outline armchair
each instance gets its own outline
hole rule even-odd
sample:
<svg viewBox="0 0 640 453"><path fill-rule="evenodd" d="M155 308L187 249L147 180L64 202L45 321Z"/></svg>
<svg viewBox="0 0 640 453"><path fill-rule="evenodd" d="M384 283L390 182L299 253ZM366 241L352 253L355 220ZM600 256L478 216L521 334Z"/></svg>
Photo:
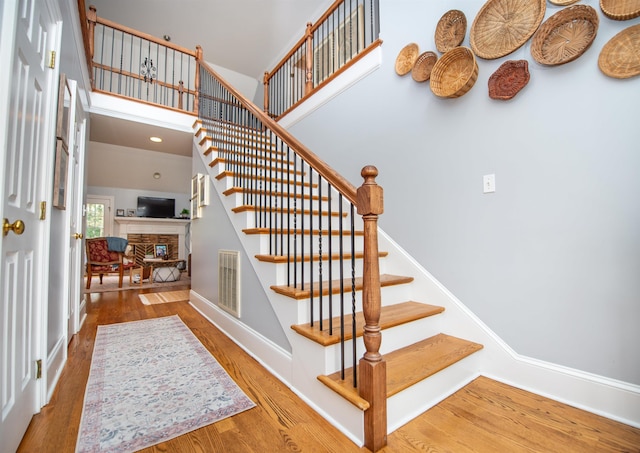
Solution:
<svg viewBox="0 0 640 453"><path fill-rule="evenodd" d="M124 271L135 266L135 262L126 263L123 261L124 251L117 251L109 250L109 245L106 237L100 237L98 238L86 239L87 269L87 280L86 289L90 289L92 279L93 275L98 274L100 279L100 285L103 281L103 275L115 273L119 274L119 283L118 287L122 288Z"/></svg>

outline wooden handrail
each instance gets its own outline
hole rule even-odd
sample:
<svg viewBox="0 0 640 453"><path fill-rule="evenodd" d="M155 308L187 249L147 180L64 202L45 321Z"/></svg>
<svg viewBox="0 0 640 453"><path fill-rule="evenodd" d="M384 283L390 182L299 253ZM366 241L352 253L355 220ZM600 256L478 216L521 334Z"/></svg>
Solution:
<svg viewBox="0 0 640 453"><path fill-rule="evenodd" d="M77 1L82 37L83 37L84 51L86 60L91 82L93 85L92 64L92 56L90 52L91 47L90 44L90 35L88 25L88 18L86 12L85 0L79 0Z"/></svg>
<svg viewBox="0 0 640 453"><path fill-rule="evenodd" d="M229 84L218 74L203 61L198 60L199 65L217 79L219 83L242 103L243 107L254 115L266 126L273 131L291 148L302 158L316 171L321 175L337 190L352 203L357 206L356 188L347 180L306 147L286 130L262 111L237 90Z"/></svg>
<svg viewBox="0 0 640 453"><path fill-rule="evenodd" d="M315 87L311 92L307 93L289 108L276 117L276 121L284 117L305 101L312 95L338 77L375 49L383 44L381 39L377 39L361 52L356 55L350 60ZM268 97L266 93L264 97Z"/></svg>
<svg viewBox="0 0 640 453"><path fill-rule="evenodd" d="M136 73L133 73L109 66L102 64L93 62L93 67L99 69L103 69L112 73L121 75L135 79L139 80L144 81L144 77ZM155 80L153 83L166 88L196 96L198 93L194 90L185 89L179 85L170 84L166 82Z"/></svg>
<svg viewBox="0 0 640 453"><path fill-rule="evenodd" d="M163 40L148 34L125 26L100 17L96 17L96 23L121 31L157 44L186 54L195 58L196 56L196 51L191 50Z"/></svg>
<svg viewBox="0 0 640 453"><path fill-rule="evenodd" d="M312 37L314 31L318 29L321 24L342 4L343 0L336 0L329 8L315 23L309 22L305 30L305 34L299 40L274 68L271 72L266 72L269 80L277 72L301 46L307 41L307 38L310 34Z"/></svg>

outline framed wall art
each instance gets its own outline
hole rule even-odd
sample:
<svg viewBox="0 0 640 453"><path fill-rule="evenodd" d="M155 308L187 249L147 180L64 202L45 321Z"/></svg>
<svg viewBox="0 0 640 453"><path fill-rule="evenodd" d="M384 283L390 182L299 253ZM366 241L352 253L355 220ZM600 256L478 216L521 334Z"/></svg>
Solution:
<svg viewBox="0 0 640 453"><path fill-rule="evenodd" d="M56 149L54 175L53 198L52 206L62 210L66 210L66 192L69 155L66 145L61 139L56 139Z"/></svg>
<svg viewBox="0 0 640 453"><path fill-rule="evenodd" d="M63 141L64 145L68 148L69 142L70 116L71 98L71 90L67 81L65 74L60 74L60 78L58 98L56 134L57 138Z"/></svg>
<svg viewBox="0 0 640 453"><path fill-rule="evenodd" d="M154 254L155 258L163 258L168 255L168 248L167 244L154 244Z"/></svg>
<svg viewBox="0 0 640 453"><path fill-rule="evenodd" d="M199 176L198 189L198 206L206 206L209 204L208 175L204 175L200 174Z"/></svg>

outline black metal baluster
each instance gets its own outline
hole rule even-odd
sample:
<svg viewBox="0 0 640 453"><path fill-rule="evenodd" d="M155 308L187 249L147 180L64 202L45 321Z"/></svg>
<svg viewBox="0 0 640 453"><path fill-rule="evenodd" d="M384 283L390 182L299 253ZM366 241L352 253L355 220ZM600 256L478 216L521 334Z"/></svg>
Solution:
<svg viewBox="0 0 640 453"><path fill-rule="evenodd" d="M341 380L345 379L345 317L344 309L345 305L344 282L344 245L343 241L344 237L344 231L342 219L343 213L343 196L340 192L338 196L339 216L341 220L339 224L339 262L340 294L340 343L341 373Z"/></svg>
<svg viewBox="0 0 640 453"><path fill-rule="evenodd" d="M355 273L355 225L354 227L355 214L354 205L351 203L350 208L351 226L350 224L351 234L351 274L352 288L351 292L352 296L352 352L353 374L353 387L357 389L357 342L355 341L356 337L356 289L355 284L356 280Z"/></svg>

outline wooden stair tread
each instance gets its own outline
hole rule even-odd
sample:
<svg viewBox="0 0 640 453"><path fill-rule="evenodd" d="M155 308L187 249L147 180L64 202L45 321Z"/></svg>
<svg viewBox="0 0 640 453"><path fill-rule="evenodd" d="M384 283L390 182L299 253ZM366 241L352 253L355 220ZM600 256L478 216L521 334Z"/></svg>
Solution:
<svg viewBox="0 0 640 453"><path fill-rule="evenodd" d="M444 311L443 307L426 304L413 301L408 301L393 305L381 307L380 325L381 329L388 329L403 324L438 314ZM320 331L320 323L316 321L312 327L309 323L291 326L293 330L309 339L322 345L327 346L339 343L340 339L340 316L332 318L333 332L331 336L329 332L329 320L323 320L323 329ZM344 315L345 335L345 340L352 339L352 314ZM361 337L363 333L364 321L364 316L361 311L356 314L356 336Z"/></svg>
<svg viewBox="0 0 640 453"><path fill-rule="evenodd" d="M274 285L270 287L274 291L279 294L299 300L310 298L312 293L309 288L309 284L305 282L304 289L286 285ZM381 287L409 283L413 281L413 277L409 277L386 274L380 275L380 283ZM351 278L347 278L342 281L340 280L332 280L331 285L331 294L339 294L341 283L345 289L351 288L352 282ZM358 276L355 280L355 291L361 291L363 286L363 278ZM322 281L322 295L328 295L330 290L328 281ZM313 296L317 297L320 292L319 283L314 281L313 288Z"/></svg>
<svg viewBox="0 0 640 453"><path fill-rule="evenodd" d="M235 213L255 211L279 213L288 214L294 214L294 212L300 215L309 215L310 211L307 209L297 209L289 208L261 207L259 208L253 205L242 205L231 209ZM347 213L345 212L341 213L337 211L333 211L329 212L326 210L322 210L322 216L326 216L330 215L333 217L340 217L347 218ZM314 217L320 214L319 211L314 209L311 213Z"/></svg>
<svg viewBox="0 0 640 453"><path fill-rule="evenodd" d="M233 178L237 176L242 178L260 182L267 181L265 182L278 185L294 185L298 187L303 187L307 189L310 187L315 188L319 187L317 183L303 182L305 183L300 182L297 178L291 181L287 181L287 180L283 178L271 177L260 175L248 174L250 175L237 174L236 172L225 170L216 175L216 180L221 180L227 178Z"/></svg>
<svg viewBox="0 0 640 453"><path fill-rule="evenodd" d="M299 259L302 257L297 257L297 259L292 259L285 255L255 255L255 258L262 262L267 262L277 264L284 264L289 262L290 259L292 263L298 263L302 261L307 262L312 261L316 262L320 261L320 254L314 254L313 256L305 255L303 260ZM363 259L364 255L364 252L356 252L354 256L355 259ZM339 253L333 253L330 260L339 260L341 256ZM388 252L379 251L378 256L380 258L388 257ZM352 255L351 253L343 253L341 258L347 259L351 259ZM322 254L322 261L329 261L330 259L328 254Z"/></svg>
<svg viewBox="0 0 640 453"><path fill-rule="evenodd" d="M294 230L286 229L262 227L263 228L248 228L241 230L246 234L293 234ZM303 234L306 235L312 234L318 236L319 230L315 229L311 230L307 229L302 230L298 228L295 233L299 235ZM338 228L331 230L331 235L335 236L339 236L341 234L345 236L351 236L351 230L343 230L341 233ZM364 231L355 231L353 236L364 236ZM329 235L329 230L322 230L322 235L325 236Z"/></svg>
<svg viewBox="0 0 640 453"><path fill-rule="evenodd" d="M483 348L480 344L441 333L422 341L384 355L384 359L387 363L387 398L392 396L409 387L427 378ZM339 371L330 375L319 376L318 379L358 407L362 407L362 399L358 394L358 389L353 387L353 368L345 369L345 379L342 380Z"/></svg>
<svg viewBox="0 0 640 453"><path fill-rule="evenodd" d="M254 195L259 195L265 197L269 197L292 198L308 200L310 199L316 201L328 201L329 197L327 196L318 197L317 195L309 195L309 193L304 193L301 188L301 193L272 191L268 190L252 189L237 187L233 187L223 191L223 195L228 196L239 193L241 194Z"/></svg>

